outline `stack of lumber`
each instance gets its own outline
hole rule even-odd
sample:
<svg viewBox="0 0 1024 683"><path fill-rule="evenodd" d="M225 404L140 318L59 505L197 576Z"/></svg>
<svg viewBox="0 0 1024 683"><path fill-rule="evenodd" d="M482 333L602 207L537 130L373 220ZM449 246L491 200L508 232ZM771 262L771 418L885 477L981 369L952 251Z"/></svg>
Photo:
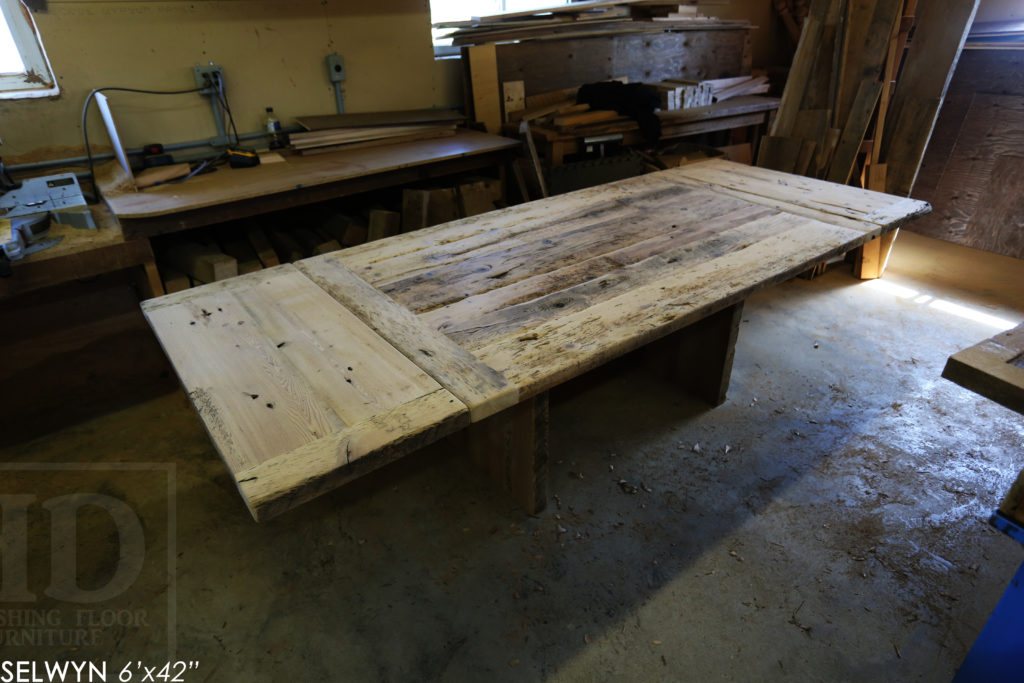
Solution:
<svg viewBox="0 0 1024 683"><path fill-rule="evenodd" d="M812 0L776 119L768 137L763 138L758 156L758 166L844 183L852 181L868 188L906 196L910 193L950 78L977 6L977 0L919 3L915 0Z"/></svg>
<svg viewBox="0 0 1024 683"><path fill-rule="evenodd" d="M417 110L301 117L297 120L307 131L290 135L291 146L302 154L311 154L412 141L430 138L452 136L463 117L455 111L439 109Z"/></svg>
<svg viewBox="0 0 1024 683"><path fill-rule="evenodd" d="M362 244L401 233L491 211L504 205L503 184L499 179L467 174L448 186L412 187L403 189L401 211L395 201L387 206L356 204L347 213L329 205L299 208L288 213L288 224L281 224L280 215L246 220L159 238L153 244L158 270L166 292L171 293Z"/></svg>
<svg viewBox="0 0 1024 683"><path fill-rule="evenodd" d="M769 78L763 74L715 79L702 82L711 90L714 103L741 96L764 94L770 90Z"/></svg>
<svg viewBox="0 0 1024 683"><path fill-rule="evenodd" d="M661 95L663 111L672 111L697 107L703 107L735 97L767 93L770 87L767 76L761 75L743 76L696 81L684 79L669 79L651 84Z"/></svg>
<svg viewBox="0 0 1024 683"><path fill-rule="evenodd" d="M670 111L700 106L706 106L712 104L713 98L713 92L709 82L701 82L683 79L669 79L649 85L657 90L661 99L661 110Z"/></svg>
<svg viewBox="0 0 1024 683"><path fill-rule="evenodd" d="M537 109L511 113L514 120L524 120L530 122L532 131L547 139L558 139L568 137L584 137L632 131L639 129L636 121L613 110L591 110L587 104L565 103Z"/></svg>
<svg viewBox="0 0 1024 683"><path fill-rule="evenodd" d="M588 0L546 8L477 17L464 21L434 23L434 28L455 30L443 37L451 38L454 45L479 45L485 43L583 37L631 33L655 33L696 29L749 27L747 21L724 21L699 14L697 10L697 0L686 0L671 2L663 0ZM701 4L727 4L728 0L707 1L702 0Z"/></svg>

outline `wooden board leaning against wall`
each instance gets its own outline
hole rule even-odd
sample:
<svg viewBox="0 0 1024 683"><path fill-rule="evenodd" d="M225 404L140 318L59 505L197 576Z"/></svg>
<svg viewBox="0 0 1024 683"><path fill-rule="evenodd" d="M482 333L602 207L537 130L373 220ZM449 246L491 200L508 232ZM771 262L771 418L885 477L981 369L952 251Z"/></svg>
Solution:
<svg viewBox="0 0 1024 683"><path fill-rule="evenodd" d="M919 3L915 0L814 0L806 19L775 124L758 151L758 166L856 185L903 196L911 192L946 91L979 0L956 0L946 3ZM861 278L879 277L884 269L892 243L891 237L866 245L857 257L857 270Z"/></svg>

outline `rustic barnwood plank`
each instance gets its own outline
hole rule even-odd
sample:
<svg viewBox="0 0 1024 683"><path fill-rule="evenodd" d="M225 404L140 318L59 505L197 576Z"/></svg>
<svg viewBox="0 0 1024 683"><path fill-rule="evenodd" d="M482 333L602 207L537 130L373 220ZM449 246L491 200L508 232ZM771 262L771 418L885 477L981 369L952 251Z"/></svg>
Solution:
<svg viewBox="0 0 1024 683"><path fill-rule="evenodd" d="M481 347L469 340L464 344L486 363L503 373L508 380L519 386L521 396L528 397L547 390L575 376L678 330L725 306L736 304L757 289L793 276L819 261L845 252L863 241L863 233L792 216L789 230L751 245L746 249L728 254L634 288L623 294L568 315L552 314L548 319Z"/></svg>
<svg viewBox="0 0 1024 683"><path fill-rule="evenodd" d="M889 111L885 127L888 132L883 143L881 161L887 163L887 192L907 197L912 189L939 110L978 5L978 0L953 0L949 2L926 2L917 7L915 37L908 50L905 63L899 75L899 85L889 105Z"/></svg>
<svg viewBox="0 0 1024 683"><path fill-rule="evenodd" d="M519 392L497 372L441 334L427 327L410 312L367 283L341 263L334 254L304 260L296 264L300 270L376 332L453 394L468 407L475 422L516 403Z"/></svg>
<svg viewBox="0 0 1024 683"><path fill-rule="evenodd" d="M790 70L780 103L779 109L770 132L772 136L788 137L793 134L797 115L813 68L818 57L818 47L822 38L823 23L818 16L808 16L805 21L793 64Z"/></svg>
<svg viewBox="0 0 1024 683"><path fill-rule="evenodd" d="M546 507L547 497L548 435L549 428L548 399L547 392L525 400L481 422L476 422L454 436L452 442L455 447L467 453L477 467L486 472L497 486L508 493L529 514L537 514Z"/></svg>
<svg viewBox="0 0 1024 683"><path fill-rule="evenodd" d="M499 81L524 80L526 88L527 107L531 107L531 95L573 88L582 84L626 77L631 82L655 82L679 77L697 80L749 73L750 69L743 57L743 50L749 31L745 28L719 30L631 34L529 41L497 44L497 68Z"/></svg>
<svg viewBox="0 0 1024 683"><path fill-rule="evenodd" d="M853 102L850 114L843 129L826 178L830 181L843 184L848 183L855 165L859 151L877 104L882 87L881 83L871 78L865 78L860 84Z"/></svg>
<svg viewBox="0 0 1024 683"><path fill-rule="evenodd" d="M615 268L604 274L560 289L555 284L547 293L531 292L536 298L502 306L508 294L502 290L483 292L440 310L422 314L422 318L431 322L458 343L476 346L487 344L501 338L522 334L522 330L550 319L554 310L561 316L581 311L628 292L635 288L694 266L702 262L748 248L751 242L784 232L789 228L792 217L775 212L752 220L740 213L718 225L712 225L692 236L681 230L674 247L666 249L665 240L650 240L637 246L642 247L635 262ZM602 260L617 265L630 259L629 249L603 255ZM728 229L730 223L736 227Z"/></svg>
<svg viewBox="0 0 1024 683"><path fill-rule="evenodd" d="M464 407L447 390L439 389L333 432L322 438L235 473L237 485L256 521L265 521L370 472L464 427L470 422Z"/></svg>
<svg viewBox="0 0 1024 683"><path fill-rule="evenodd" d="M472 102L474 120L484 124L488 133L497 134L501 125L501 96L498 81L513 80L498 77L495 44L484 44L464 48L464 58L469 70L469 94Z"/></svg>
<svg viewBox="0 0 1024 683"><path fill-rule="evenodd" d="M715 407L725 402L730 382L735 350L743 308L742 301L714 313L652 344L643 352L650 355L656 371L661 375L670 377L683 390Z"/></svg>
<svg viewBox="0 0 1024 683"><path fill-rule="evenodd" d="M898 199L886 194L793 175L780 175L769 170L732 164L725 162L713 160L677 169L675 173L685 178L712 186L749 201L770 206L823 221L875 234L879 228L891 229L930 210L926 202L909 199Z"/></svg>
<svg viewBox="0 0 1024 683"><path fill-rule="evenodd" d="M443 391L440 385L294 267L286 265L144 302L142 309L175 367L186 390L206 426L215 445L231 471L237 473L430 394ZM457 409L467 412L460 402Z"/></svg>
<svg viewBox="0 0 1024 683"><path fill-rule="evenodd" d="M943 377L1018 412L1024 413L1024 323L1012 329L998 334L976 345L958 352L950 356L942 373Z"/></svg>

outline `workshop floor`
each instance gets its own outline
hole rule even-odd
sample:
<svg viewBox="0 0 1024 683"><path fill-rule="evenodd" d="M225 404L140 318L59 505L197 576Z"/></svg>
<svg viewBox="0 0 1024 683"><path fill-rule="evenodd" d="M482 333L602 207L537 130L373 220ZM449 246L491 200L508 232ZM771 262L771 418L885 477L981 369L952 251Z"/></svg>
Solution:
<svg viewBox="0 0 1024 683"><path fill-rule="evenodd" d="M682 396L629 357L552 394L550 507L536 518L524 515L458 454L438 445L265 524L254 524L182 393L166 394L0 450L0 462L52 467L4 473L4 493L32 493L37 503L70 490L125 499L141 519L146 541L144 555L131 549L117 562L115 526L93 506L77 527L79 589L108 592L92 604L79 594L58 601L46 587L69 583L47 564L66 528L49 531L47 516L30 514L29 583L37 598L0 608L3 659L96 659L116 673L129 661L151 668L168 660L168 623L177 647L172 659L199 663L180 680L512 681L677 680L950 680L1020 562L1024 548L989 528L985 521L1024 464L1024 418L939 378L949 354L1024 318L1024 263L904 233L885 279L861 284L841 266L812 281L797 279L755 295L745 308L728 402L713 410ZM121 469L71 471L61 463L122 464ZM173 464L174 503L168 511L168 463ZM153 463L153 470L123 469L124 463Z"/></svg>

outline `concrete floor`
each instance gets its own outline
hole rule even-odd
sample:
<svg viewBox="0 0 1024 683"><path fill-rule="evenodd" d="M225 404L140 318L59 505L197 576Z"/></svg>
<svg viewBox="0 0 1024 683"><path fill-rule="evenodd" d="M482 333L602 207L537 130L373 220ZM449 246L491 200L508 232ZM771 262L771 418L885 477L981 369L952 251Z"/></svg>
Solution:
<svg viewBox="0 0 1024 683"><path fill-rule="evenodd" d="M996 333L991 321L962 317L973 311L1017 324L1024 316L1024 263L904 233L881 284L859 283L841 266L812 281L794 280L758 294L746 305L728 402L715 410L686 398L627 357L552 394L551 503L543 515L527 517L460 456L440 444L261 526L252 521L182 393L167 394L0 450L0 463L174 463L174 510L168 511L167 470L69 471L65 469L4 473L4 493L33 493L38 501L71 490L125 499L140 517L147 544L135 577L115 596L90 604L48 597L50 538L68 538L33 510L29 523L30 586L38 598L0 610L4 658L96 658L117 672L129 660L151 666L168 660L168 636L177 641L174 659L199 662L182 680L590 681L595 680L950 680L1024 554L1023 548L989 528L985 521L1024 464L1024 419L939 377L947 355ZM111 521L90 509L78 526L78 582L96 590L118 578L116 535ZM83 625L99 625L76 645L60 645Z"/></svg>

